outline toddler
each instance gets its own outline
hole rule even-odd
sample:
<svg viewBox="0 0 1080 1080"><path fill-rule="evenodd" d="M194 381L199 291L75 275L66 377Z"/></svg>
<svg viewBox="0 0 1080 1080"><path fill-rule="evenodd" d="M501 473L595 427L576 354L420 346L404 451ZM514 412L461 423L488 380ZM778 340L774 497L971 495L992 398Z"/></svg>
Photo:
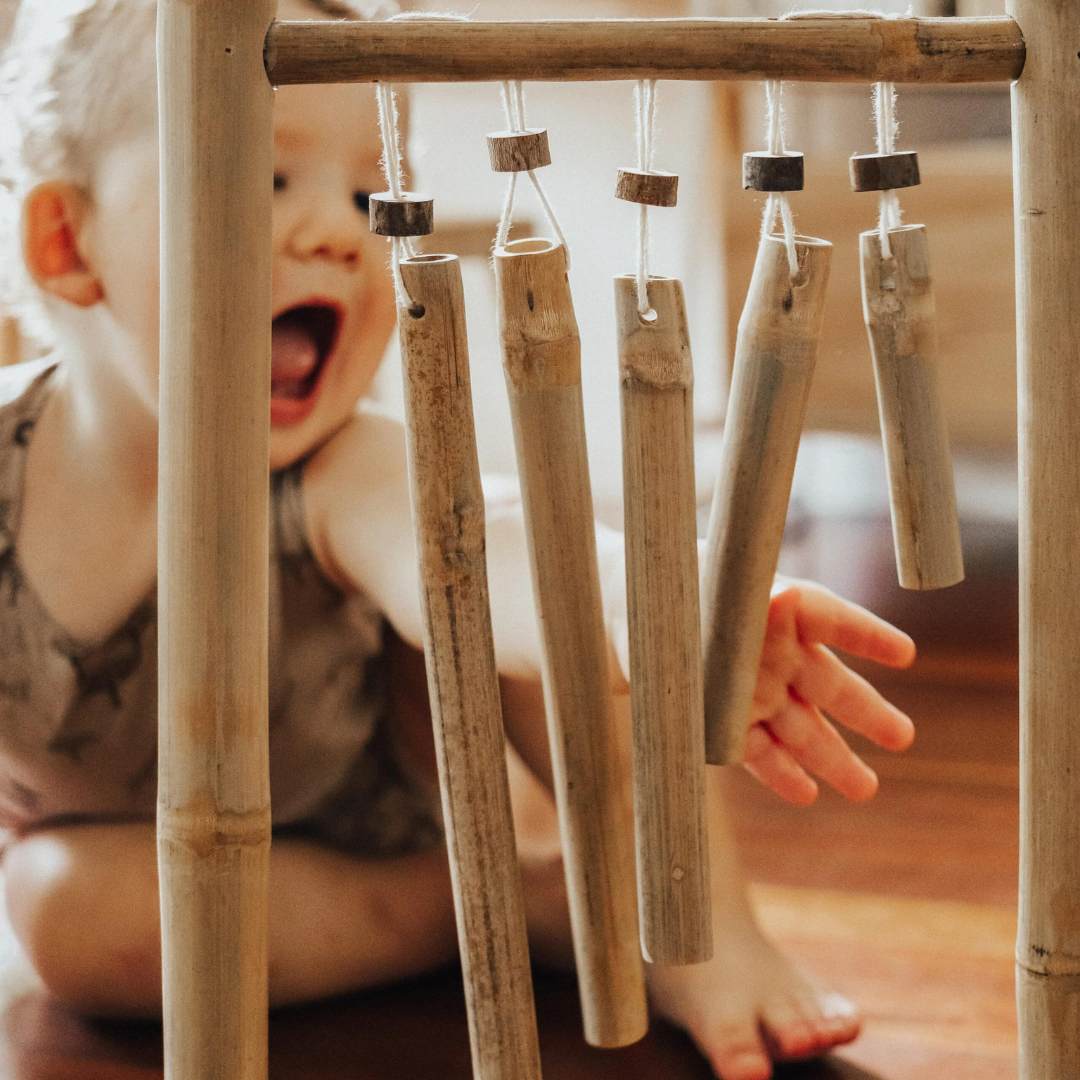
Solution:
<svg viewBox="0 0 1080 1080"><path fill-rule="evenodd" d="M2 76L0 163L12 214L3 265L15 282L23 324L49 344L43 359L0 371L0 824L7 832L3 874L10 922L51 992L80 1010L105 1016L160 1013L160 953L155 840L158 227L154 0L23 0ZM396 322L385 242L368 232L367 194L383 188L375 96L370 85L283 87L276 97L271 438L272 501L270 675L271 780L275 836L271 857L270 992L273 1005L314 999L429 970L454 958L456 942L449 878L433 786L433 754L418 647L422 634L402 427L364 399ZM831 647L897 667L911 662L911 639L868 613L808 583L777 582L746 748L747 769L796 804L815 799L815 773L854 800L872 796L877 779L844 742L822 711L888 749L904 749L914 736L911 722L836 658ZM723 1080L765 1080L775 1060L810 1056L855 1037L859 1021L847 1001L814 988L761 937L747 904L713 769L709 773L716 956L705 965L647 970L653 1008L688 1030ZM530 774L550 788L535 621L520 506L503 485L487 507L487 545L494 631L508 737ZM535 838L520 851L531 943L538 962L567 963L569 926L558 846ZM621 535L597 530L612 647L625 658L625 592ZM280 18L368 18L388 15L369 0L281 0ZM540 812L519 815L550 826L550 792Z"/></svg>

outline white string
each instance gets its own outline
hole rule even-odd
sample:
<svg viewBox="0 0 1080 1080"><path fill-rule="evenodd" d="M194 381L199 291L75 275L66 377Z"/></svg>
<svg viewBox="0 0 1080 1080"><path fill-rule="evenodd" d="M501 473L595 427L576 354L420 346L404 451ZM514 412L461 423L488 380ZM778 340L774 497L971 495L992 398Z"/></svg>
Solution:
<svg viewBox="0 0 1080 1080"><path fill-rule="evenodd" d="M652 173L654 150L657 103L657 80L638 80L635 91L637 126L637 151L639 172ZM638 227L638 254L636 284L638 314L643 318L647 318L652 310L648 299L649 259L649 226L648 205L642 202L639 206Z"/></svg>
<svg viewBox="0 0 1080 1080"><path fill-rule="evenodd" d="M507 242L511 222L512 208L516 190L517 172L511 172L500 218L495 239L495 247L503 247Z"/></svg>
<svg viewBox="0 0 1080 1080"><path fill-rule="evenodd" d="M793 279L798 276L799 270L793 216L787 194L783 192L768 192L761 230L762 238L770 236L778 214L780 215L790 274ZM784 133L784 121L781 98L783 84L778 80L768 80L766 84L768 153L778 155L786 152Z"/></svg>
<svg viewBox="0 0 1080 1080"><path fill-rule="evenodd" d="M876 133L877 154L881 155L894 153L898 128L895 112L896 91L893 83L880 82L874 85L873 105ZM888 231L901 225L899 198L895 190L882 190L879 197L879 217L878 226L882 259L892 259L892 254Z"/></svg>
<svg viewBox="0 0 1080 1080"><path fill-rule="evenodd" d="M523 85L520 81L502 81L502 100L508 130L513 133L523 133L527 131ZM554 210L534 170L529 169L527 173L543 209L548 222L559 243L565 249L568 269L570 264L569 247ZM495 245L500 248L506 244L511 226L517 183L517 172L511 172L506 196L496 232Z"/></svg>
<svg viewBox="0 0 1080 1080"><path fill-rule="evenodd" d="M382 165L388 189L392 197L400 198L402 194L401 157L397 107L394 94L390 86L379 82L377 89L380 129L383 147ZM403 282L400 265L402 258L415 257L415 250L406 237L391 237L391 268L398 305L410 310L414 305Z"/></svg>

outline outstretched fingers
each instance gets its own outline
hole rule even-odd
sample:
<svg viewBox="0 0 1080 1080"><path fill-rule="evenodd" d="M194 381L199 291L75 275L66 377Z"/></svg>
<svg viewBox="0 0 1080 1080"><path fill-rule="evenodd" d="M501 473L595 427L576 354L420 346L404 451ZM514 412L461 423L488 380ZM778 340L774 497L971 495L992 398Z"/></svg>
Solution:
<svg viewBox="0 0 1080 1080"><path fill-rule="evenodd" d="M891 667L902 668L909 666L915 658L915 644L907 634L860 606L840 598L823 587L811 583L797 582L792 585L799 590L800 600L796 613L796 626L799 637L805 644L818 643Z"/></svg>
<svg viewBox="0 0 1080 1080"><path fill-rule="evenodd" d="M787 801L797 805L810 805L817 799L818 786L796 759L775 737L764 723L755 723L747 732L744 747L744 767L760 782Z"/></svg>
<svg viewBox="0 0 1080 1080"><path fill-rule="evenodd" d="M851 801L865 801L876 793L878 786L877 776L851 749L829 721L815 708L806 703L792 699L788 705L770 718L766 724L771 733L803 768L823 779Z"/></svg>
<svg viewBox="0 0 1080 1080"><path fill-rule="evenodd" d="M800 698L822 710L837 721L886 749L893 751L907 750L914 738L915 728L909 717L885 699L870 683L847 667L822 644L806 646L806 660L795 673L790 686Z"/></svg>

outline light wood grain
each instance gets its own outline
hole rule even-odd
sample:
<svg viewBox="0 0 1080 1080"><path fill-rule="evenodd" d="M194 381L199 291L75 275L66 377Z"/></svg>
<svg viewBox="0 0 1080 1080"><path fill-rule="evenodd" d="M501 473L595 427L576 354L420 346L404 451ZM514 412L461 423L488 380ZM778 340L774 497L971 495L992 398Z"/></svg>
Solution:
<svg viewBox="0 0 1080 1080"><path fill-rule="evenodd" d="M682 964L703 962L712 955L709 861L704 788L704 724L693 423L693 369L682 284L674 279L650 278L647 285L649 305L657 317L649 322L639 316L636 277L615 278L621 397L630 677L634 740L634 776L639 898L643 952L653 963Z"/></svg>
<svg viewBox="0 0 1080 1080"><path fill-rule="evenodd" d="M485 515L473 419L465 313L459 260L453 255L424 255L401 262L402 279L414 306L397 310L404 376L409 472L424 624L424 647L466 996L474 1074L477 1080L540 1080L540 1065L523 902L510 807L498 680L491 625L485 550Z"/></svg>
<svg viewBox="0 0 1080 1080"><path fill-rule="evenodd" d="M272 93L261 64L262 42L276 6L272 0L161 0L159 7L159 75L162 161L159 575L159 744L158 837L162 920L165 1074L169 1080L263 1080L267 1073L267 922L270 815L267 684L269 488L268 462L271 304Z"/></svg>
<svg viewBox="0 0 1080 1080"><path fill-rule="evenodd" d="M1049 0L1012 0L1011 6L1030 43L1033 63L1013 90L1020 471L1021 844L1019 933L1017 946L1021 1079L1042 1080L1080 1075L1080 743L1076 731L1076 710L1080 692L1080 669L1076 657L1080 602L1076 544L1080 529L1080 503L1076 487L1080 468L1080 257L1080 87L1076 80L1080 6Z"/></svg>
<svg viewBox="0 0 1080 1080"><path fill-rule="evenodd" d="M630 819L631 781L617 750L608 665L609 655L600 591L581 387L580 339L567 277L565 249L546 240L521 240L494 252L499 328L527 528L531 573L543 640L545 698L586 1038L595 1045L618 1047L643 1036L647 1020L635 898L633 842Z"/></svg>
<svg viewBox="0 0 1080 1080"><path fill-rule="evenodd" d="M440 82L519 80L550 81L662 79L774 79L851 82L1003 82L1016 78L1024 64L1024 40L1009 18L850 19L808 18L795 21L768 19L688 19L477 22L407 20L400 22L325 21L276 23L266 41L266 66L273 84L363 81Z"/></svg>
<svg viewBox="0 0 1080 1080"><path fill-rule="evenodd" d="M863 305L873 361L890 494L893 533L899 579L904 588L926 590L955 585L964 575L950 447L938 387L938 344L926 229L924 225L911 225L889 230L890 259L882 260L880 233L872 230L860 235Z"/></svg>
<svg viewBox="0 0 1080 1080"><path fill-rule="evenodd" d="M777 563L800 436L819 343L832 247L827 242L800 236L797 243L801 284L792 283L783 239L763 237L740 321L722 453L710 518L703 580L706 758L712 764L736 764L741 758L766 627L770 591Z"/></svg>

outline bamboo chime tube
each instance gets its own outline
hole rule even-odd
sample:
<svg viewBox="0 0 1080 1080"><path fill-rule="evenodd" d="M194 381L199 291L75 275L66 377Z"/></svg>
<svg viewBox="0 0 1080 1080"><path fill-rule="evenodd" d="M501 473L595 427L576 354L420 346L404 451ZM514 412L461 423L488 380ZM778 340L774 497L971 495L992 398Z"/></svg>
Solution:
<svg viewBox="0 0 1080 1080"><path fill-rule="evenodd" d="M648 278L648 301L656 317L648 322L639 314L636 277L622 276L615 279L621 393L630 677L634 741L635 812L642 942L646 958L656 963L687 964L709 960L712 950L708 846L705 806L704 714L694 466L693 373L682 285L677 279Z"/></svg>
<svg viewBox="0 0 1080 1080"><path fill-rule="evenodd" d="M543 640L545 699L586 1037L595 1046L619 1046L638 1040L648 1025L635 899L630 776L618 748L609 672L609 652L601 600L581 387L580 342L568 281L565 247L546 240L520 240L496 249L494 257L500 334L526 520L532 578Z"/></svg>
<svg viewBox="0 0 1080 1080"><path fill-rule="evenodd" d="M1080 520L1077 478L1080 474L1080 305L1080 85L1075 78L1080 27L1080 5L1049 0L1010 0L1010 6L1024 30L1032 61L1012 91L1019 389L1021 678L1020 901L1017 950L1020 1066L1020 1080L1059 1080L1080 1075L1080 743L1076 722L1080 685L1076 639L1080 616L1080 570L1075 553Z"/></svg>
<svg viewBox="0 0 1080 1080"><path fill-rule="evenodd" d="M926 228L922 225L909 225L888 230L892 257L883 261L879 231L862 232L860 246L864 314L869 334L890 489L893 532L900 585L909 589L935 589L955 585L964 575L949 441L938 390L938 347Z"/></svg>
<svg viewBox="0 0 1080 1080"><path fill-rule="evenodd" d="M464 22L411 20L395 22L328 21L276 23L267 39L266 66L273 84L362 81L417 82L685 79L800 80L861 83L885 81L901 83L1006 82L1016 78L1024 66L1024 40L1015 22L1005 18L824 18L794 20L717 18Z"/></svg>
<svg viewBox="0 0 1080 1080"><path fill-rule="evenodd" d="M401 261L401 276L413 306L398 310L405 393L409 474L418 555L426 661L469 1022L474 1076L479 1080L539 1080L540 1064L523 901L509 797L500 696L491 625L485 550L485 515L474 429L460 262L453 255L425 255Z"/></svg>
<svg viewBox="0 0 1080 1080"><path fill-rule="evenodd" d="M706 760L716 765L740 762L766 629L770 591L778 560L794 468L820 336L832 245L824 241L798 236L799 276L792 281L783 238L773 235L762 237L739 327L722 453L708 530L706 562L703 578Z"/></svg>
<svg viewBox="0 0 1080 1080"><path fill-rule="evenodd" d="M159 740L158 847L160 871L165 1075L169 1080L265 1080L267 1073L267 926L270 820L267 689L271 280L272 92L262 66L262 43L274 12L274 0L160 0L158 41L161 124L161 301L159 528Z"/></svg>

